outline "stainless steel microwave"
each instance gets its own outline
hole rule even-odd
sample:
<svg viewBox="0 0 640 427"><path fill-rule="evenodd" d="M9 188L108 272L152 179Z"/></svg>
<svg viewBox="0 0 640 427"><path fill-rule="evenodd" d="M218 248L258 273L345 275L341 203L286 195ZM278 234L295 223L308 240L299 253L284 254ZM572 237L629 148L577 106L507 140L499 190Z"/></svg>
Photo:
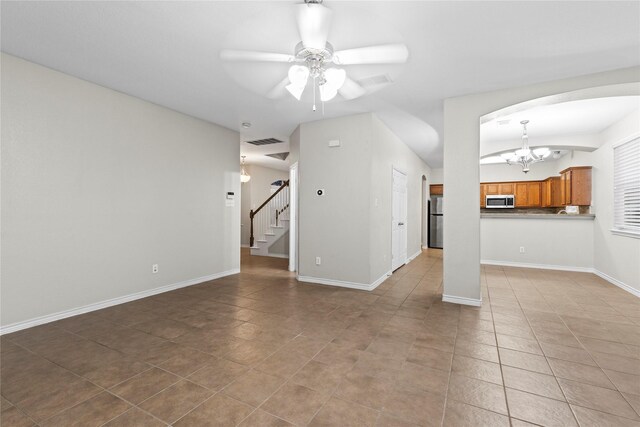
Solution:
<svg viewBox="0 0 640 427"><path fill-rule="evenodd" d="M486 195L485 204L485 208L515 208L515 195Z"/></svg>

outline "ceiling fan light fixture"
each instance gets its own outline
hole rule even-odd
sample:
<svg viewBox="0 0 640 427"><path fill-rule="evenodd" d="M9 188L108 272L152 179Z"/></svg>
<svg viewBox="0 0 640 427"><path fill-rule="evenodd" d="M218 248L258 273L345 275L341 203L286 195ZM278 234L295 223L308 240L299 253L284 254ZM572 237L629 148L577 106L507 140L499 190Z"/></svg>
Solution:
<svg viewBox="0 0 640 427"><path fill-rule="evenodd" d="M324 76L326 81L325 85L331 85L329 86L337 91L344 85L346 78L346 71L343 69L333 68L329 68L324 72Z"/></svg>
<svg viewBox="0 0 640 427"><path fill-rule="evenodd" d="M533 150L534 154L540 157L545 157L549 156L551 152L550 152L549 148L543 147L539 148L537 148Z"/></svg>
<svg viewBox="0 0 640 427"><path fill-rule="evenodd" d="M324 102L330 101L332 99L337 95L337 88L331 86L326 83L320 86L319 85L319 90L321 101Z"/></svg>
<svg viewBox="0 0 640 427"><path fill-rule="evenodd" d="M307 85L297 85L293 83L291 83L285 87L287 91L299 101L300 101L303 92L306 86Z"/></svg>
<svg viewBox="0 0 640 427"><path fill-rule="evenodd" d="M289 68L288 75L289 80L291 84L304 87L306 85L309 75L309 70L307 67L299 65L294 65Z"/></svg>
<svg viewBox="0 0 640 427"><path fill-rule="evenodd" d="M310 49L316 49L320 50L324 49L326 44L331 22L332 11L326 7L319 3L309 2L297 6L297 19L299 31L304 47Z"/></svg>

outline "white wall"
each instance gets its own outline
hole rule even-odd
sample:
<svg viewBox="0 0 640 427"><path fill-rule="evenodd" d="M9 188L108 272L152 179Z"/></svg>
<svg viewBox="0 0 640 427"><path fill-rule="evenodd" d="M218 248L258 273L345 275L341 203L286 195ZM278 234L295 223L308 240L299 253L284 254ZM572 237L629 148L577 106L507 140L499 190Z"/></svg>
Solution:
<svg viewBox="0 0 640 427"><path fill-rule="evenodd" d="M422 233L427 224L423 224L422 203L426 203L422 195L422 176L426 177L428 186L431 173L429 167L381 121L374 115L372 121L373 130L372 147L371 192L369 209L370 213L370 283L379 279L391 270L392 222L392 193L393 187L392 172L394 168L406 174L407 181L407 256L412 257L421 251Z"/></svg>
<svg viewBox="0 0 640 427"><path fill-rule="evenodd" d="M228 190L239 194L239 137L238 133L10 56L2 53L2 135L2 238L1 247L2 313L1 322L3 326L193 279L236 271L239 267L240 202L233 207L225 207L225 195ZM159 263L159 274L151 274L151 265Z"/></svg>
<svg viewBox="0 0 640 427"><path fill-rule="evenodd" d="M396 168L406 173L408 178L408 256L416 254L421 248L422 216L422 175L431 176L428 166L419 158L373 114L363 114L302 124L299 131L300 145L300 233L299 276L367 286L386 276L391 267L392 169ZM333 139L340 139L340 147L330 148L327 143ZM325 189L325 196L316 196L316 189ZM318 255L323 260L320 266L315 265L315 259Z"/></svg>
<svg viewBox="0 0 640 427"><path fill-rule="evenodd" d="M433 184L443 184L444 182L444 172L443 168L433 168L435 169L431 169L431 176L430 185Z"/></svg>
<svg viewBox="0 0 640 427"><path fill-rule="evenodd" d="M372 114L361 114L300 124L299 170L299 276L366 284L370 283L369 252L369 217L371 172ZM340 139L340 147L328 147L328 140ZM325 196L316 196L316 189L325 189ZM321 257L322 262L320 266L315 265L315 257Z"/></svg>
<svg viewBox="0 0 640 427"><path fill-rule="evenodd" d="M520 181L533 181L544 180L552 176L558 176L561 169L561 165L560 160L553 160L535 164L531 166L531 170L526 174L522 172L522 168L518 165L496 164L484 165L480 165L480 182L497 182Z"/></svg>
<svg viewBox="0 0 640 427"><path fill-rule="evenodd" d="M640 112L636 111L610 127L602 133L602 137L605 142L600 148L591 154L593 170L593 202L592 211L597 215L594 224L594 268L600 272L634 289L640 294L640 261L640 239L631 237L612 234L610 230L613 226L613 145L633 135L640 136Z"/></svg>
<svg viewBox="0 0 640 427"><path fill-rule="evenodd" d="M508 264L512 263L573 269L587 269L592 267L594 258L593 245L593 219L567 219L481 218L481 254L483 262ZM520 253L520 247L525 247L525 253Z"/></svg>
<svg viewBox="0 0 640 427"><path fill-rule="evenodd" d="M444 221L444 240L447 248L444 252L444 292L446 300L464 303L478 304L481 298L480 285L480 213L478 208L480 175L479 154L479 123L482 116L508 107L517 108L518 104L537 99L583 89L637 82L640 69L636 67L541 83L532 85L446 99L444 103L444 182L447 197L444 198L444 210L447 214ZM611 96L625 93L626 87L620 87L620 94L615 87L602 92L597 96Z"/></svg>
<svg viewBox="0 0 640 427"><path fill-rule="evenodd" d="M250 220L249 213L251 209L255 209L261 205L271 194L271 183L280 180L287 180L289 176L288 171L284 171L256 165L246 165L245 169L251 177L250 181L242 184L242 199L241 210L242 232L241 244L248 245L250 240Z"/></svg>

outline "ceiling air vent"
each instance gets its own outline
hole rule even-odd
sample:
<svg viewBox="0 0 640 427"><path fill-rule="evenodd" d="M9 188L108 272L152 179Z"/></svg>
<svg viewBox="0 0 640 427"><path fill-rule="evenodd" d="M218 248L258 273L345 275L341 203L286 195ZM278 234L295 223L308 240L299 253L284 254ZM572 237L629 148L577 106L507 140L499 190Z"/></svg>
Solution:
<svg viewBox="0 0 640 427"><path fill-rule="evenodd" d="M383 74L381 75L367 77L357 81L362 87L368 87L380 85L390 83L393 81L388 74Z"/></svg>
<svg viewBox="0 0 640 427"><path fill-rule="evenodd" d="M267 139L262 139L250 141L246 141L247 143L258 146L267 145L272 144L281 143L284 141L274 138L265 138Z"/></svg>
<svg viewBox="0 0 640 427"><path fill-rule="evenodd" d="M267 156L284 161L289 156L289 152L285 152L281 153L277 153L267 154L265 155Z"/></svg>

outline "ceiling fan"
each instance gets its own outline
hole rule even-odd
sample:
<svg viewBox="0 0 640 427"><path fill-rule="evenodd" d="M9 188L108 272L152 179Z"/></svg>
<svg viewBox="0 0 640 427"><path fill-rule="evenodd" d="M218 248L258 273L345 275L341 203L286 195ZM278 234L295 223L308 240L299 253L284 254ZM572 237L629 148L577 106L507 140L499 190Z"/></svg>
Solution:
<svg viewBox="0 0 640 427"><path fill-rule="evenodd" d="M226 49L221 51L220 56L223 61L270 62L291 63L287 76L267 93L267 97L274 99L282 96L287 91L299 101L310 80L313 92L314 108L315 112L316 89L322 102L331 100L339 93L343 98L349 100L357 98L365 94L367 90L348 76L346 70L340 66L371 64L401 64L407 61L409 52L405 44L399 43L372 46L335 51L328 38L331 25L332 11L323 5L321 0L305 0L305 3L295 5L298 29L301 40L296 46L293 54Z"/></svg>

